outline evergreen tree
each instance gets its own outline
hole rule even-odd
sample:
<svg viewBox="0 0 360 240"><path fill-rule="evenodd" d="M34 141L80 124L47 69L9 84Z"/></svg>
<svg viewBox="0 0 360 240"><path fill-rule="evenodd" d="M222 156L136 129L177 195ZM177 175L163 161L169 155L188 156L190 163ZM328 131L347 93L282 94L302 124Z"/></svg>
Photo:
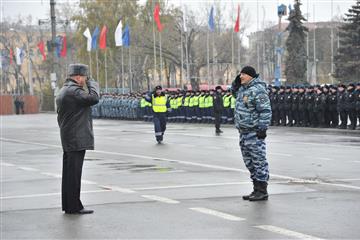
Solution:
<svg viewBox="0 0 360 240"><path fill-rule="evenodd" d="M360 82L360 0L357 0L356 4L350 9L346 15L345 19L345 23L341 26L339 35L340 39L340 46L335 61L335 75L338 80L345 83L356 82Z"/></svg>
<svg viewBox="0 0 360 240"><path fill-rule="evenodd" d="M288 20L290 21L286 31L289 31L289 36L286 41L286 55L285 70L285 74L287 79L287 83L306 83L306 72L307 68L306 63L306 44L305 39L308 29L304 26L302 21L307 21L302 15L300 8L301 5L300 0L295 0L294 8L290 11Z"/></svg>

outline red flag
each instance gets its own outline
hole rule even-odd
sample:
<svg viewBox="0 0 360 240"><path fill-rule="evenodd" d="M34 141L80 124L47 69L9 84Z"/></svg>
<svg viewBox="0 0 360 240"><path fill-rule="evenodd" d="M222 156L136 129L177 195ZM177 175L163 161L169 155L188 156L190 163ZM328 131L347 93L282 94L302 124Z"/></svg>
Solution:
<svg viewBox="0 0 360 240"><path fill-rule="evenodd" d="M238 13L234 29L234 32L239 32L240 26L240 7L238 4Z"/></svg>
<svg viewBox="0 0 360 240"><path fill-rule="evenodd" d="M155 6L154 13L154 19L156 22L159 33L160 32L163 30L163 27L160 21L160 6L158 2Z"/></svg>
<svg viewBox="0 0 360 240"><path fill-rule="evenodd" d="M41 54L42 54L43 60L44 62L46 59L45 50L45 46L43 41L41 41L37 44L37 48L38 47Z"/></svg>
<svg viewBox="0 0 360 240"><path fill-rule="evenodd" d="M10 64L14 63L13 62L13 51L11 47L10 49Z"/></svg>
<svg viewBox="0 0 360 240"><path fill-rule="evenodd" d="M107 27L104 25L102 29L100 34L99 47L101 49L106 49L106 41Z"/></svg>
<svg viewBox="0 0 360 240"><path fill-rule="evenodd" d="M65 58L67 54L67 48L66 35L63 36L62 45L62 49L60 53L60 56Z"/></svg>

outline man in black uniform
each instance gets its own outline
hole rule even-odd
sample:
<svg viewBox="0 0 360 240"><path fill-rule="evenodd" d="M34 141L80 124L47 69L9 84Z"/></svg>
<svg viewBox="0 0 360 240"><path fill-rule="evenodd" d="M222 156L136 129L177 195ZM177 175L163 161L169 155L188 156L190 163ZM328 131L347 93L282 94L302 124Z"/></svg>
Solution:
<svg viewBox="0 0 360 240"><path fill-rule="evenodd" d="M278 100L278 89L280 89L276 86L272 86L269 98L270 98L272 113L271 126L279 126L279 117Z"/></svg>
<svg viewBox="0 0 360 240"><path fill-rule="evenodd" d="M346 94L345 95L346 110L350 120L350 124L349 129L354 130L355 130L357 121L355 105L356 105L355 88L355 84L352 83L348 85Z"/></svg>
<svg viewBox="0 0 360 240"><path fill-rule="evenodd" d="M299 126L304 127L306 126L305 121L305 114L306 108L305 97L305 88L304 86L300 86L299 89L299 98L298 103L299 101L298 108L298 124Z"/></svg>
<svg viewBox="0 0 360 240"><path fill-rule="evenodd" d="M215 89L216 92L215 93L213 97L214 101L213 103L215 122L216 134L218 135L223 132L222 131L220 128L221 120L221 118L224 106L223 105L223 98L221 92L222 94L222 88L221 86L217 86Z"/></svg>
<svg viewBox="0 0 360 240"><path fill-rule="evenodd" d="M294 122L292 126L299 126L299 95L298 90L299 92L299 87L295 85L292 90L292 95L291 110L291 114Z"/></svg>
<svg viewBox="0 0 360 240"><path fill-rule="evenodd" d="M306 118L305 122L307 127L314 127L314 123L315 119L314 114L314 101L315 95L313 91L314 88L311 86L309 86L306 91L306 95L305 99L306 105L306 115L305 113Z"/></svg>
<svg viewBox="0 0 360 240"><path fill-rule="evenodd" d="M99 103L99 88L98 83L93 80L89 80L88 75L88 66L81 64L70 64L68 70L69 79L67 78L56 99L58 118L57 118L60 129L61 140L63 149L62 195L62 210L69 214L90 214L94 211L84 209L80 199L81 179L83 162L86 150L94 150L94 139L91 114L91 106ZM86 83L88 90L83 89Z"/></svg>
<svg viewBox="0 0 360 240"><path fill-rule="evenodd" d="M293 118L291 109L292 105L292 98L291 87L289 86L286 87L285 96L285 109L286 115L288 122L287 126L293 126ZM286 120L285 121L286 123Z"/></svg>
<svg viewBox="0 0 360 240"><path fill-rule="evenodd" d="M337 90L335 86L331 85L330 87L328 99L328 108L330 120L330 127L334 128L338 126L339 121L339 117L337 109Z"/></svg>
<svg viewBox="0 0 360 240"><path fill-rule="evenodd" d="M330 127L330 123L331 119L330 119L329 102L329 91L330 87L327 85L323 86L322 88L324 96L323 97L323 101L325 101L324 119L324 126L322 127Z"/></svg>
<svg viewBox="0 0 360 240"><path fill-rule="evenodd" d="M279 115L280 123L282 126L286 126L286 119L285 102L285 87L283 86L281 86L279 91L278 94L278 103Z"/></svg>
<svg viewBox="0 0 360 240"><path fill-rule="evenodd" d="M356 97L356 108L357 118L359 122L359 126L360 124L360 82L358 83L357 83L355 95Z"/></svg>
<svg viewBox="0 0 360 240"><path fill-rule="evenodd" d="M341 122L339 126L340 129L345 129L347 128L347 124L348 116L346 110L345 91L345 86L344 84L340 84L338 85L337 102L337 110L340 116L340 120Z"/></svg>

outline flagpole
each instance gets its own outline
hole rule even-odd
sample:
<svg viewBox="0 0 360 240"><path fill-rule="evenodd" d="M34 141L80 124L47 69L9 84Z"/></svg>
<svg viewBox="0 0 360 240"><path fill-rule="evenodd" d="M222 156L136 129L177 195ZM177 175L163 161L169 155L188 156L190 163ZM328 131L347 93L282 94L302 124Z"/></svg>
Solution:
<svg viewBox="0 0 360 240"><path fill-rule="evenodd" d="M183 32L181 27L181 33L180 31L181 39L181 64L180 79L180 87L182 87L183 71L184 67L183 54Z"/></svg>
<svg viewBox="0 0 360 240"><path fill-rule="evenodd" d="M187 33L186 31L185 34L185 50L186 66L186 77L188 83L190 79L189 59L188 48Z"/></svg>
<svg viewBox="0 0 360 240"><path fill-rule="evenodd" d="M153 46L154 50L154 62L153 77L153 81L156 85L155 81L156 71L157 66L156 61L156 39L155 28L155 24L153 20L153 42L154 48ZM154 6L153 7L154 9Z"/></svg>
<svg viewBox="0 0 360 240"><path fill-rule="evenodd" d="M232 58L232 62L230 74L230 80L232 80L232 73L234 65L234 29L232 29L231 32L232 48L231 54ZM231 13L232 18L232 22L234 22L234 14L233 16L234 7L233 0L231 1L232 3L232 15ZM227 82L228 84L228 80L227 78Z"/></svg>
<svg viewBox="0 0 360 240"><path fill-rule="evenodd" d="M209 52L209 29L207 32L207 77L208 87L210 87L210 67Z"/></svg>
<svg viewBox="0 0 360 240"><path fill-rule="evenodd" d="M122 92L124 95L124 62L123 49L124 49L122 45L121 52L121 63L122 67L121 65L122 77Z"/></svg>
<svg viewBox="0 0 360 240"><path fill-rule="evenodd" d="M162 75L163 69L162 54L162 43L161 32L159 32L159 37L160 53L160 86L162 83Z"/></svg>
<svg viewBox="0 0 360 240"><path fill-rule="evenodd" d="M131 48L129 45L129 76L130 88L130 92L133 92L133 88L132 84L133 86L132 79L132 73L131 58Z"/></svg>
<svg viewBox="0 0 360 240"><path fill-rule="evenodd" d="M90 76L92 76L92 62L91 53L89 50L89 63L90 67L89 65L90 71Z"/></svg>
<svg viewBox="0 0 360 240"><path fill-rule="evenodd" d="M96 75L97 79L95 80L99 81L99 68L98 53L98 49L96 49Z"/></svg>
<svg viewBox="0 0 360 240"><path fill-rule="evenodd" d="M105 47L104 51L105 49L105 91L108 92L108 84L107 80L108 82L107 75L107 50Z"/></svg>

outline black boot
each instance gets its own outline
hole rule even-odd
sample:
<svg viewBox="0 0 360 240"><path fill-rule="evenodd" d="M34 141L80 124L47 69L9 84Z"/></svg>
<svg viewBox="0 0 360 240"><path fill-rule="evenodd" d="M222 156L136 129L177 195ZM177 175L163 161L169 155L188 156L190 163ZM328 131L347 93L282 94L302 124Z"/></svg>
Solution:
<svg viewBox="0 0 360 240"><path fill-rule="evenodd" d="M257 182L257 190L254 195L253 195L249 197L249 201L259 201L268 200L267 183L268 182L266 182L261 181Z"/></svg>
<svg viewBox="0 0 360 240"><path fill-rule="evenodd" d="M244 195L242 198L244 199L242 200L249 200L250 198L250 197L254 196L257 190L258 186L258 182L255 180L253 180L253 192L248 195Z"/></svg>

